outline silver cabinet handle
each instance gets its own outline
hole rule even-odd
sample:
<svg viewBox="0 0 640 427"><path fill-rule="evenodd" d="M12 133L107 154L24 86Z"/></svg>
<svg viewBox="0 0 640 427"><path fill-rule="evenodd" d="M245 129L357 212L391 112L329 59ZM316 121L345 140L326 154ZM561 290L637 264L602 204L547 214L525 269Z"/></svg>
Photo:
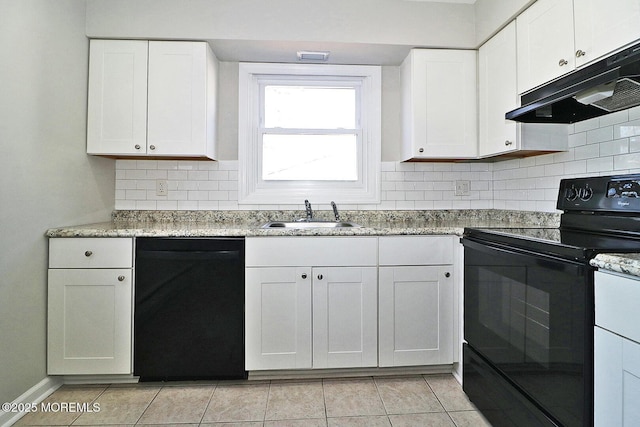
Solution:
<svg viewBox="0 0 640 427"><path fill-rule="evenodd" d="M155 145L151 145L148 147L152 150L155 150L156 149Z"/></svg>
<svg viewBox="0 0 640 427"><path fill-rule="evenodd" d="M89 250L86 250L88 251L84 251L86 252L84 253L86 257L88 257L92 256L93 252Z"/></svg>
<svg viewBox="0 0 640 427"><path fill-rule="evenodd" d="M418 152L419 150L419 153L423 153L424 152L424 148L419 148Z"/></svg>
<svg viewBox="0 0 640 427"><path fill-rule="evenodd" d="M320 280L324 279L323 278L323 275L321 274L320 274L316 277Z"/></svg>
<svg viewBox="0 0 640 427"><path fill-rule="evenodd" d="M508 140L505 141L505 146L509 146L513 144L513 142Z"/></svg>
<svg viewBox="0 0 640 427"><path fill-rule="evenodd" d="M564 59L560 59L558 63L558 65L562 67L563 66L568 65L568 61Z"/></svg>
<svg viewBox="0 0 640 427"><path fill-rule="evenodd" d="M577 56L578 58L586 55L586 52L582 50L577 50L575 56L576 54L576 58Z"/></svg>
<svg viewBox="0 0 640 427"><path fill-rule="evenodd" d="M137 144L133 147L137 150L138 150L142 147L138 144Z"/></svg>
<svg viewBox="0 0 640 427"><path fill-rule="evenodd" d="M125 276L123 275L119 275L117 279L121 282L125 280Z"/></svg>
<svg viewBox="0 0 640 427"><path fill-rule="evenodd" d="M306 279L307 277L307 275L308 274L304 273L301 275L302 279Z"/></svg>

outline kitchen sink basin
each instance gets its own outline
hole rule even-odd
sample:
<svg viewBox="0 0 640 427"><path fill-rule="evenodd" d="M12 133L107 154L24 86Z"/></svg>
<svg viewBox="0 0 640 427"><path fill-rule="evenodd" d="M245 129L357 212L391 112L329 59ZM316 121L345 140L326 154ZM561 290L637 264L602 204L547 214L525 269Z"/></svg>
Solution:
<svg viewBox="0 0 640 427"><path fill-rule="evenodd" d="M324 221L272 221L263 225L262 228L273 229L279 229L283 228L296 229L321 228L356 228L361 227L360 225L352 222Z"/></svg>

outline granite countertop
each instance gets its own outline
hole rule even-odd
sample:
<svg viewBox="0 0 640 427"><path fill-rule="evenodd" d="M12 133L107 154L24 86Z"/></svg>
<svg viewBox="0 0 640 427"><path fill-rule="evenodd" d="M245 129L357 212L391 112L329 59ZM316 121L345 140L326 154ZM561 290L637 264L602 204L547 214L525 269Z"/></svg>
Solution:
<svg viewBox="0 0 640 427"><path fill-rule="evenodd" d="M632 253L630 254L598 254L595 258L590 261L591 265L600 269L627 274L640 277L640 253Z"/></svg>
<svg viewBox="0 0 640 427"><path fill-rule="evenodd" d="M357 228L264 229L260 227L269 221L282 220L290 220L304 217L304 212L300 211L114 211L110 222L53 228L46 231L46 236L51 237L182 237L285 236L353 236L462 234L465 227L558 227L560 215L551 213L498 210L439 210L417 211L341 211L341 219L363 225ZM332 213L328 211L314 212L318 220L333 220Z"/></svg>

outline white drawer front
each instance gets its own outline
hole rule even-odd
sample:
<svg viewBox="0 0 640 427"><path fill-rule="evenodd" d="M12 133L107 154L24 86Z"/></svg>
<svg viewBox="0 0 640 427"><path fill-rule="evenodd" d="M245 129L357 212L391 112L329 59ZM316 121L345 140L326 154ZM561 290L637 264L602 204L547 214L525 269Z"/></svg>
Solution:
<svg viewBox="0 0 640 427"><path fill-rule="evenodd" d="M49 268L131 268L133 257L133 242L132 238L51 238L49 242Z"/></svg>
<svg viewBox="0 0 640 427"><path fill-rule="evenodd" d="M454 259L454 244L453 246L454 237L450 236L387 236L379 238L379 264L388 266L417 265L443 265L452 264Z"/></svg>
<svg viewBox="0 0 640 427"><path fill-rule="evenodd" d="M377 262L377 237L334 237L315 236L311 237L259 237L246 239L246 267L274 266L375 266Z"/></svg>
<svg viewBox="0 0 640 427"><path fill-rule="evenodd" d="M596 324L615 333L640 343L640 313L638 310L638 303L640 300L640 280L636 280L618 275L596 272L595 281L595 308Z"/></svg>

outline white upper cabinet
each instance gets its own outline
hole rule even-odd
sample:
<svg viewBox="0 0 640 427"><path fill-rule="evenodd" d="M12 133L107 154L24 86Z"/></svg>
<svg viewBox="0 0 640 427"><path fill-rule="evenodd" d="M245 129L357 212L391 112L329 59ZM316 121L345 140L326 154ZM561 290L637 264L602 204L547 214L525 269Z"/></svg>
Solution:
<svg viewBox="0 0 640 427"><path fill-rule="evenodd" d="M402 148L402 160L440 159L447 158L476 158L477 151L477 52L470 50L413 49L401 66L402 120L403 137Z"/></svg>
<svg viewBox="0 0 640 427"><path fill-rule="evenodd" d="M626 45L640 39L640 0L574 0L574 10L576 66L579 67Z"/></svg>
<svg viewBox="0 0 640 427"><path fill-rule="evenodd" d="M517 150L516 137L516 123L505 119L505 113L518 107L516 51L516 26L514 21L479 48L479 156L485 156L499 154Z"/></svg>
<svg viewBox="0 0 640 427"><path fill-rule="evenodd" d="M479 157L487 157L515 153L522 155L564 150L568 150L568 126L563 124L523 124L505 119L505 113L519 107L517 84L516 45L516 24L512 22L479 48L479 134L478 151Z"/></svg>
<svg viewBox="0 0 640 427"><path fill-rule="evenodd" d="M88 154L134 154L146 152L147 80L148 41L132 41L90 40L90 51L88 101L87 150Z"/></svg>
<svg viewBox="0 0 640 427"><path fill-rule="evenodd" d="M206 42L149 42L148 101L148 141L149 153L154 155L199 156L214 157L213 144L208 144L215 139L215 97L216 83L215 72L217 64Z"/></svg>
<svg viewBox="0 0 640 427"><path fill-rule="evenodd" d="M522 93L574 69L575 65L573 21L573 0L539 0L516 18L517 27L518 92Z"/></svg>
<svg viewBox="0 0 640 427"><path fill-rule="evenodd" d="M215 158L216 104L217 82L217 60L206 42L127 41L119 40L91 40L88 115L87 152L91 154L108 155L116 157L138 156Z"/></svg>
<svg viewBox="0 0 640 427"><path fill-rule="evenodd" d="M523 93L572 70L640 39L640 0L539 0L517 17L518 75L518 92Z"/></svg>

